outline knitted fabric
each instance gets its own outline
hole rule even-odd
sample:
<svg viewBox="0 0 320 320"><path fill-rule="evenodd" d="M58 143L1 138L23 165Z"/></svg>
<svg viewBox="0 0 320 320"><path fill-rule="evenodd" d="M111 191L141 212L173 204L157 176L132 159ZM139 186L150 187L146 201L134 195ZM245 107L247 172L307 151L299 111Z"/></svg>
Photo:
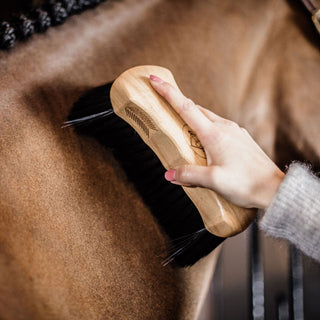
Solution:
<svg viewBox="0 0 320 320"><path fill-rule="evenodd" d="M296 163L291 164L285 177L271 203L260 222L261 229L271 236L288 240L307 255L315 259L320 262L320 179L315 176L306 165Z"/></svg>

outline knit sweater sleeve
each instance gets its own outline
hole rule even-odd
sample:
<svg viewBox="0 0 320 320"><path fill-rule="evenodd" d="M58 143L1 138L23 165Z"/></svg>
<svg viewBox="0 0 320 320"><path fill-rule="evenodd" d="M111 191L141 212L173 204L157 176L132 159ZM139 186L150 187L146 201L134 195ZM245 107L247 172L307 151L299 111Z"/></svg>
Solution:
<svg viewBox="0 0 320 320"><path fill-rule="evenodd" d="M307 255L315 259L320 262L320 179L313 175L306 165L294 163L290 165L285 177L271 203L260 222L260 228L271 236L288 240L301 250Z"/></svg>

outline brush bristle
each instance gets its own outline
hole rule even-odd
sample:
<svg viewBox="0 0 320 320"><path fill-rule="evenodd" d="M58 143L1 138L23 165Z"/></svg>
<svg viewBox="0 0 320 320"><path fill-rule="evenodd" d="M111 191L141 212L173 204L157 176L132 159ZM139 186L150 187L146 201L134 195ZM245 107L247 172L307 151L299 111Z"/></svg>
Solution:
<svg viewBox="0 0 320 320"><path fill-rule="evenodd" d="M112 149L115 157L121 164L128 177L134 184L144 201L149 207L152 213L169 238L169 254L164 261L164 265L174 261L179 265L183 267L192 265L200 259L208 254L214 249L225 239L209 233L205 228L200 215L194 204L185 193L181 187L167 182L164 178L165 169L156 155L143 141L133 128L113 112L109 94L112 83L95 88L80 98L75 104L68 118L69 122L80 118L84 119L74 127L78 133L85 134L96 139L104 146ZM100 114L107 114L107 116L94 116Z"/></svg>

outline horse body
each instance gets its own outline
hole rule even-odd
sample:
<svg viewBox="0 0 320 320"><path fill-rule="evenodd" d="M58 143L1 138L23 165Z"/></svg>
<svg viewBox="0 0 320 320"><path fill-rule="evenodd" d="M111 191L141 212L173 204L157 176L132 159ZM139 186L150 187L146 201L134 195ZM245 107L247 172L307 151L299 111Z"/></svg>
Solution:
<svg viewBox="0 0 320 320"><path fill-rule="evenodd" d="M70 129L61 129L73 103L85 90L113 80L124 70L138 64L152 64L165 66L172 71L185 94L197 102L221 115L237 121L246 128L271 156L277 159L279 153L277 147L289 141L292 148L312 161L318 160L320 149L314 137L319 135L317 105L319 56L317 47L309 41L291 17L294 11L283 1L223 1L191 1L129 0L121 2L106 3L79 16L74 16L64 24L15 47L12 51L0 53L0 109L1 113L0 140L0 207L0 319L198 319L213 271L218 250L192 267L182 270L174 266L162 267L161 262L165 245L165 238L152 216L112 155L91 139L78 136ZM284 114L289 122L283 120Z"/></svg>

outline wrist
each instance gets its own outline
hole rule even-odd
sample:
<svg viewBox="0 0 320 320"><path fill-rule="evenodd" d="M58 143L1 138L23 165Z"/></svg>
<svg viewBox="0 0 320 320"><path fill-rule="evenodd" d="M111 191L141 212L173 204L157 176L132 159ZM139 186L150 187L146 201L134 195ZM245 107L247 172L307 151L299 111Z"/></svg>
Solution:
<svg viewBox="0 0 320 320"><path fill-rule="evenodd" d="M266 209L270 204L273 198L277 192L279 187L285 176L285 174L278 168L275 169L267 178L263 179L255 189L255 202L254 207L258 208L259 209Z"/></svg>

